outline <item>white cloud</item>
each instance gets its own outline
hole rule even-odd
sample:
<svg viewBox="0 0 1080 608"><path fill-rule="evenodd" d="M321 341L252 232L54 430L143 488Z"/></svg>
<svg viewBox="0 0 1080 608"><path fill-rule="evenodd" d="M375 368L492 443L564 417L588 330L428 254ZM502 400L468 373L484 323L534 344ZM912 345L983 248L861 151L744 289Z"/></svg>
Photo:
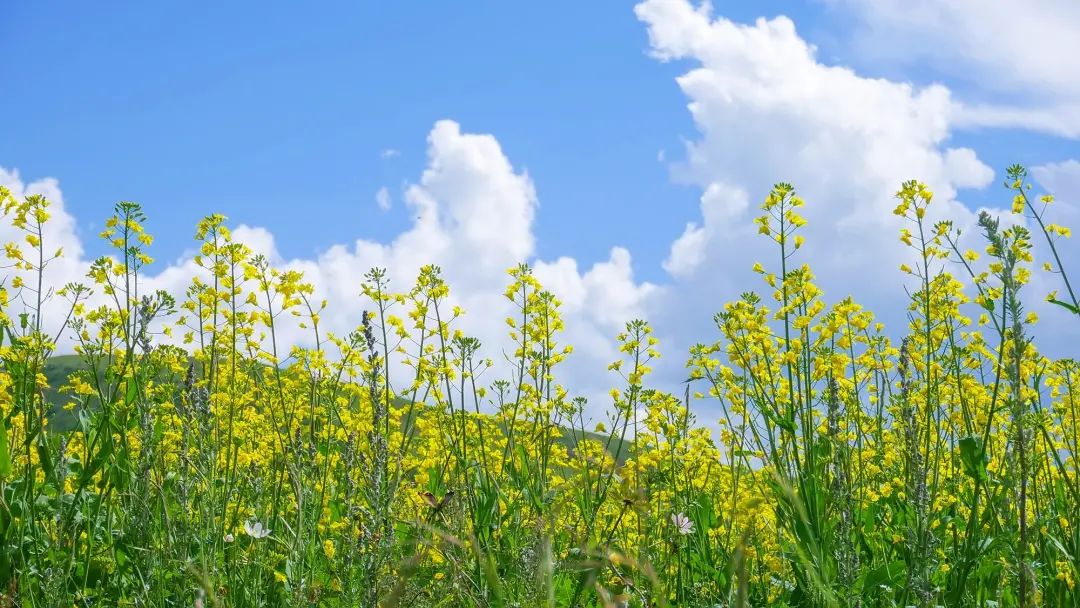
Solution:
<svg viewBox="0 0 1080 608"><path fill-rule="evenodd" d="M1054 193L1059 202L1064 202L1068 209L1074 210L1080 206L1080 161L1072 158L1064 161L1033 167L1031 171L1036 180L1050 192Z"/></svg>
<svg viewBox="0 0 1080 608"><path fill-rule="evenodd" d="M538 279L561 298L565 314L589 320L589 324L605 331L609 338L619 331L628 320L647 317L649 298L660 288L649 283L638 284L633 277L630 252L621 246L611 249L608 261L598 263L584 273L579 272L577 261L570 257L561 257L553 262L537 261L534 271Z"/></svg>
<svg viewBox="0 0 1080 608"><path fill-rule="evenodd" d="M903 275L896 268L912 254L897 239L902 220L892 215L899 184L912 178L927 182L935 192L932 216L949 218L974 237L976 212L958 201L962 188L984 188L994 182L994 172L970 149L949 147L949 136L960 124L951 90L940 84L923 87L862 75L847 67L824 64L786 16L744 24L712 15L710 7L696 7L684 0L645 0L635 10L647 27L653 55L661 61L682 61L689 66L677 80L700 136L686 145L686 175L701 187L700 219L690 222L672 245L664 266L675 279L675 285L656 294L655 321L669 337L669 350L680 364L686 346L715 334L709 322L713 313L744 290L769 291L749 269L756 260L775 270L780 256L771 242L758 235L753 221L759 203L776 181L792 182L807 203L806 245L796 260L810 262L831 303L851 294L885 320L895 333L905 326ZM673 378L682 371L670 366L666 373Z"/></svg>
<svg viewBox="0 0 1080 608"><path fill-rule="evenodd" d="M1062 102L1058 104L1029 107L1001 104L976 104L958 105L955 119L957 127L971 127L1016 128L1036 131L1067 138L1080 138L1080 103Z"/></svg>
<svg viewBox="0 0 1080 608"><path fill-rule="evenodd" d="M316 296L328 299L328 308L322 316L326 329L343 334L360 323L362 311L372 306L359 295L364 273L374 267L386 268L393 289L408 290L423 265L437 263L451 288L453 301L463 306L468 314L462 320L467 331L493 344L503 335L503 311L502 292L508 279L505 269L532 257L534 249L532 222L537 203L534 188L527 174L514 169L493 136L462 133L458 124L447 120L437 122L428 137L428 165L418 181L406 187L404 201L414 219L411 226L388 242L361 240L333 245L314 258L282 259L273 235L261 227L239 226L233 234L250 245L280 267L302 271L315 288ZM191 259L183 259L152 278L151 282L177 294L198 270ZM307 335L297 327L286 327L284 343L306 341Z"/></svg>
<svg viewBox="0 0 1080 608"><path fill-rule="evenodd" d="M392 205L392 199L388 189L384 185L376 192L375 199L377 206L384 211L388 211Z"/></svg>
<svg viewBox="0 0 1080 608"><path fill-rule="evenodd" d="M1045 164L1031 168L1031 174L1039 189L1054 195L1055 202L1044 209L1044 221L1069 227L1075 230L1080 230L1080 160L1069 159L1061 162ZM1077 255L1077 243L1073 240L1063 240L1056 246L1064 257L1063 261L1067 271L1071 270L1070 279L1074 284L1074 288L1080 286L1080 255ZM1043 245L1043 235L1036 234L1037 245ZM1056 289L1061 286L1051 284L1049 289Z"/></svg>
<svg viewBox="0 0 1080 608"><path fill-rule="evenodd" d="M1080 137L1080 64L1075 59L1080 49L1080 4L1070 0L999 0L991 5L977 0L827 0L851 11L861 23L854 31L855 44L862 57L905 64L920 63L971 86L979 97L993 97L992 103L974 99L958 106L958 125L1029 128L1069 137Z"/></svg>
<svg viewBox="0 0 1080 608"><path fill-rule="evenodd" d="M1065 285L1059 276L1036 272L1029 290L1034 304L1031 308L1044 320L1035 327L1036 345L1051 345L1057 349L1052 354L1075 357L1076 353L1075 346L1080 338L1080 325L1073 319L1066 319L1062 310L1038 297L1050 291L1058 291L1060 299L1067 300ZM1070 159L1065 161L1033 167L1030 172L1039 188L1054 195L1056 202L1044 209L1044 220L1080 230L1080 160ZM1080 280L1080 260L1074 240L1058 241L1057 247L1066 271L1075 291ZM1033 226L1036 252L1042 255L1042 259L1036 259L1036 266L1041 265L1043 259L1053 263L1053 258L1047 253L1044 236Z"/></svg>
<svg viewBox="0 0 1080 608"><path fill-rule="evenodd" d="M718 231L728 225L730 221L739 219L749 207L748 195L743 189L729 187L716 182L705 185L705 191L700 200L700 207L704 221L702 226L692 222L688 223L684 232L672 245L668 259L662 265L673 276L681 278L692 276L706 261L708 246L713 239L719 238Z"/></svg>
<svg viewBox="0 0 1080 608"><path fill-rule="evenodd" d="M400 155L400 151L392 148L381 150L380 154L380 158L384 159L388 159L396 157Z"/></svg>
<svg viewBox="0 0 1080 608"><path fill-rule="evenodd" d="M42 237L43 248L46 256L54 254L58 248L63 250L63 257L49 262L47 267L50 280L43 290L45 299L43 307L43 326L51 333L57 332L67 309L66 301L49 293L71 282L80 281L85 274L86 265L82 259L84 250L77 228L75 218L68 212L58 181L53 178L45 178L26 183L17 170L10 170L0 167L0 186L5 186L16 199L21 200L28 195L42 195L50 201L49 211L52 218L45 224ZM16 242L23 246L24 252L29 253L27 245L23 240L24 234L13 226L6 218L0 218L0 243ZM22 297L27 300L27 304L35 304L36 295L24 290ZM4 283L10 287L10 282L5 278ZM12 271L5 269L4 276ZM13 305L18 306L21 302L15 301ZM23 273L26 280L31 278Z"/></svg>

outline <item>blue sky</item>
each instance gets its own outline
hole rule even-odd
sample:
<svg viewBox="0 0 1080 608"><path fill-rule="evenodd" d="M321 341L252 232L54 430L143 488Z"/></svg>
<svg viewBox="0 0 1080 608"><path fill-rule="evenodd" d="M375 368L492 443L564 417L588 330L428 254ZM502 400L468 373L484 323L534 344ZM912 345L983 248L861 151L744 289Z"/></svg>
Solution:
<svg viewBox="0 0 1080 608"><path fill-rule="evenodd" d="M389 214L378 211L373 194L384 185L399 202L403 182L415 180L424 164L424 137L436 119L453 118L470 131L496 134L515 166L526 168L536 184L542 208L536 227L540 256L571 255L588 264L603 258L613 244L633 244L636 270L646 279L660 279L668 244L694 215L698 192L671 179L668 163L657 162L660 150L673 162L682 155L682 139L695 135L684 97L673 80L683 66L652 60L645 31L628 2L501 3L320 3L318 8L236 2L211 4L129 2L102 4L11 3L0 17L0 52L9 59L2 70L12 86L4 94L5 135L0 144L0 166L19 168L25 177L58 176L70 208L89 235L117 200L141 201L157 230L159 255L173 259L189 245L191 228L202 214L218 210L233 220L270 228L286 256L300 256L358 237L386 239L406 227L409 213L399 203ZM859 65L858 54L843 44L843 29L850 19L833 6L796 2L723 2L717 10L738 22L783 14L792 17L803 36L817 45L823 60ZM995 167L1020 160L1034 164L1063 156L1052 149L1075 144L1050 137L994 133L989 137L967 132L957 139L975 147ZM930 82L939 76L929 68L899 69L861 62L866 73ZM92 239L86 239L90 252L101 252ZM382 159L383 150L397 150L399 155Z"/></svg>
<svg viewBox="0 0 1080 608"><path fill-rule="evenodd" d="M285 263L307 271L321 289L342 301L341 331L355 314L348 301L368 264L444 264L466 301L488 308L504 275L475 268L477 259L505 265L525 257L567 302L567 312L583 329L571 337L594 346L582 356L600 360L611 354L609 338L629 316L648 315L677 352L707 329L712 313L744 287L752 261L771 255L753 239L753 210L774 181L793 181L809 197L812 232L807 255L833 294L862 290L868 303L893 304L902 284L879 270L902 259L890 220L876 220L902 178L925 178L947 199L942 212L970 224L976 207L1007 205L1000 183L1006 165L1023 162L1049 183L1062 184L1066 218L1073 217L1080 188L1080 70L1076 63L1080 7L1061 0L1034 0L993 12L974 0L822 0L807 2L714 2L710 13L684 0L631 2L283 3L7 3L0 11L2 69L0 177L33 191L48 177L74 228L67 237L87 250L72 268L105 251L94 236L117 200L136 200L145 206L166 283L188 272L195 223L206 213L222 212ZM387 212L376 205L376 191L385 187L393 200ZM421 201L430 201L440 221L426 225ZM485 336L496 332L479 321L472 329Z"/></svg>
<svg viewBox="0 0 1080 608"><path fill-rule="evenodd" d="M20 85L5 96L6 115L17 116L0 146L0 166L19 167L26 177L50 175L61 177L70 208L84 227L102 219L116 200L140 200L158 227L161 254L180 255L199 216L211 210L273 230L286 254L305 255L320 247L358 237L387 238L407 225L407 210L379 213L373 195L383 185L400 200L401 182L415 179L424 165L425 135L437 119L454 118L469 130L496 134L516 165L527 168L537 185L543 209L538 226L541 252L569 252L586 260L600 258L614 241L639 241L657 269L666 245L694 210L695 193L672 184L657 155L662 148L675 152L692 129L673 79L676 70L648 58L646 37L628 3L556 3L372 3L364 10L356 3L321 3L318 11L237 2L192 9L188 3L55 6L46 2L8 5L1 38L8 79ZM654 218L649 225L631 219L640 213ZM389 148L401 153L393 158L380 158Z"/></svg>

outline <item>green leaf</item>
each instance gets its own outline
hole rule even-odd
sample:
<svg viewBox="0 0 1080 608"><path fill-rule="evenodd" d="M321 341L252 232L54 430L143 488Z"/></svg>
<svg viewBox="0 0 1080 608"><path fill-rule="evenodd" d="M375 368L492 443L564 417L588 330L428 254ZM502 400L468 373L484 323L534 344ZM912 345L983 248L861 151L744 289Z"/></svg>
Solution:
<svg viewBox="0 0 1080 608"><path fill-rule="evenodd" d="M1057 299L1049 299L1048 301L1053 304L1060 306L1068 310L1074 314L1080 314L1080 310L1076 306Z"/></svg>
<svg viewBox="0 0 1080 608"><path fill-rule="evenodd" d="M866 573L863 583L863 593L869 595L876 593L881 586L896 587L898 583L904 580L906 569L906 563L902 560L898 560L884 565Z"/></svg>
<svg viewBox="0 0 1080 608"><path fill-rule="evenodd" d="M761 412L776 426L794 435L797 432L793 422L785 418L782 413L775 412L766 407L761 409Z"/></svg>
<svg viewBox="0 0 1080 608"><path fill-rule="evenodd" d="M136 401L138 394L138 384L134 378L128 378L126 382L125 405L130 405Z"/></svg>
<svg viewBox="0 0 1080 608"><path fill-rule="evenodd" d="M965 474L979 482L987 481L986 458L985 447L981 438L973 436L968 436L959 440L959 448L961 461Z"/></svg>
<svg viewBox="0 0 1080 608"><path fill-rule="evenodd" d="M43 469L47 481L52 484L56 485L57 481L55 473L55 469L51 455L47 445L42 440L36 443L36 450L38 454L41 468Z"/></svg>

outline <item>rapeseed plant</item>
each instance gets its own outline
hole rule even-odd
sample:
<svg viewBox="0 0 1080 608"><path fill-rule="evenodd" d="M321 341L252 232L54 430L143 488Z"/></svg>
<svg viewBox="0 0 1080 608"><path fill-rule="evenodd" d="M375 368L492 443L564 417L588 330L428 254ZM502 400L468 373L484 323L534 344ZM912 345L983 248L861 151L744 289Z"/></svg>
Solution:
<svg viewBox="0 0 1080 608"><path fill-rule="evenodd" d="M978 238L928 218L934 195L919 181L904 182L897 194L901 241L911 252L900 271L908 287L907 326L889 331L852 297L829 300L801 256L805 204L790 184L778 183L766 197L755 226L777 247L774 261L753 264L764 285L722 305L713 320L718 336L691 348L682 395L662 389L651 376L661 350L648 322L633 319L617 337L619 358L607 368L617 383L605 420L589 420L586 402L559 383L561 366L573 352L562 340L561 302L523 265L510 269L505 297L512 306L505 366L483 356L494 349L463 333L439 266L425 266L408 292L394 292L383 269L369 271L358 289L368 308L347 336L327 332L321 319L327 305L298 271L278 269L234 238L221 215L208 216L196 226L198 275L180 296L144 290L151 238L139 205L120 202L100 235L114 251L91 264L86 284L49 288L49 265L61 255L46 243L49 201L35 194L19 200L0 188L0 209L22 238L5 246L6 265L0 295L0 606L252 606L1073 606L1080 603L1080 477L1079 366L1071 359L1051 360L1036 349L1031 326L1039 319L1025 309L1037 246L1026 224L1039 228L1051 259L1044 269L1062 288L1046 297L1072 320L1080 306L1060 257L1070 230L1046 221L1050 195L1033 198L1022 166L1007 171L1016 223L981 215ZM57 384L47 376L59 344L71 344L80 365ZM695 401L715 404L717 437L695 419ZM302 344L283 344L281 330L289 322L308 333ZM65 302L59 325L41 318L53 299ZM974 237L985 241L985 253L966 248Z"/></svg>

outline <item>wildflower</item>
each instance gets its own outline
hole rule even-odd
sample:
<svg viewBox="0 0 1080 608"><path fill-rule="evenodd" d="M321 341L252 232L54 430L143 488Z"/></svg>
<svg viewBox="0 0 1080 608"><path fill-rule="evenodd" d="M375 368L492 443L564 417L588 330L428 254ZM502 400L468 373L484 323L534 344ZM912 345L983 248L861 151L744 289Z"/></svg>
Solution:
<svg viewBox="0 0 1080 608"><path fill-rule="evenodd" d="M693 532L694 524L684 513L679 513L671 515L671 520L680 535L687 535Z"/></svg>
<svg viewBox="0 0 1080 608"><path fill-rule="evenodd" d="M230 543L234 542L234 535L231 533L229 533L225 535L224 540L226 543Z"/></svg>
<svg viewBox="0 0 1080 608"><path fill-rule="evenodd" d="M261 539L269 536L272 530L265 528L262 523L255 520L245 522L244 527L246 534L255 539Z"/></svg>

